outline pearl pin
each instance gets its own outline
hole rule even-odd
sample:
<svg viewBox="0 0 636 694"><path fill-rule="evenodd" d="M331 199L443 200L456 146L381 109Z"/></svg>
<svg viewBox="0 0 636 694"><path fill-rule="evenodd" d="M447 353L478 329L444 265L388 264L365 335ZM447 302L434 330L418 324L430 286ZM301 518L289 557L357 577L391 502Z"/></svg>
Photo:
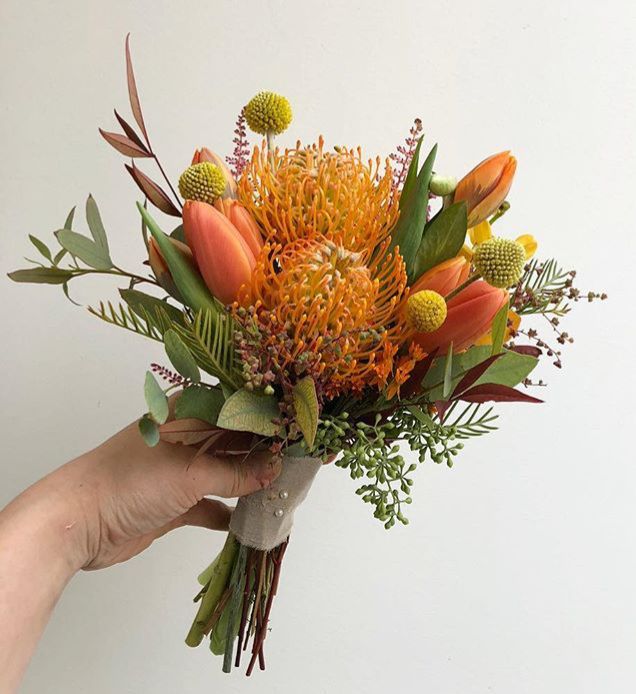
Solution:
<svg viewBox="0 0 636 694"><path fill-rule="evenodd" d="M284 510L280 508L279 508L275 510L274 515L275 517L280 518L284 515Z"/></svg>

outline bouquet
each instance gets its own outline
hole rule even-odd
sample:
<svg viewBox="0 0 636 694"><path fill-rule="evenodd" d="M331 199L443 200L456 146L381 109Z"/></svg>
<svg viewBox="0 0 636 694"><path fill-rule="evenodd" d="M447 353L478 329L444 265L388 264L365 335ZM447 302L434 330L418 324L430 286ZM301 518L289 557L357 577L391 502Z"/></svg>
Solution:
<svg viewBox="0 0 636 694"><path fill-rule="evenodd" d="M239 500L222 552L200 576L196 615L185 642L194 647L207 638L212 652L223 656L224 672L247 661L247 674L265 666L264 644L296 508L305 498L322 464L331 459L361 483L356 492L386 529L405 523L417 464L403 457L404 445L424 460L451 465L466 441L496 430L493 402L541 403L535 392L546 384L530 375L543 358L560 367L562 346L573 341L560 323L576 301L604 299L605 294L581 293L574 285L575 273L553 260L536 260L537 241L528 233L513 239L499 232L517 163L508 150L487 158L459 180L438 172L435 145L425 154L421 120L416 121L394 155L365 159L360 149L317 142L283 147L274 140L292 123L291 105L283 95L261 91L239 113L231 155L225 160L207 148L198 149L174 186L149 139L126 39L127 81L134 126L115 111L121 132L99 131L108 144L131 161L124 166L145 199L138 204L144 269L131 272L114 263L100 212L92 196L85 203L89 236L77 231L73 210L55 236L59 250L30 235L41 260L9 275L15 281L60 285L68 299L71 282L91 274L109 274L122 281L119 302L107 301L89 308L90 313L109 324L163 344L170 367L153 363L146 374L144 390L148 411L139 420L139 431L149 446L165 441L244 457L263 448L282 460L282 473L272 486ZM139 164L147 159L165 182L157 183ZM173 409L167 396L180 392ZM248 130L258 136L252 145Z"/></svg>

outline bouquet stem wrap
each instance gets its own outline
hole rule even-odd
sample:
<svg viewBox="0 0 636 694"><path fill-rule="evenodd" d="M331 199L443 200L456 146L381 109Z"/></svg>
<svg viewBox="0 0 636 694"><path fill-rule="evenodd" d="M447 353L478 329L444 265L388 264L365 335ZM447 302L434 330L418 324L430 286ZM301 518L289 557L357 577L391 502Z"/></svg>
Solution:
<svg viewBox="0 0 636 694"><path fill-rule="evenodd" d="M271 487L241 498L231 518L230 530L242 545L256 549L267 551L275 548L289 537L296 509L304 500L322 463L320 459L309 457L295 457L287 456L283 459L282 472Z"/></svg>
<svg viewBox="0 0 636 694"><path fill-rule="evenodd" d="M257 662L261 670L265 668L264 643L267 634L272 603L277 591L282 563L293 521L295 511L305 498L322 463L318 458L284 456L280 475L271 487L241 498L232 516L228 537L223 549L216 559L198 578L202 588L195 599L200 605L186 640L187 645L196 646L208 635L212 652L223 657L223 671L228 672L234 667L240 667L242 654L247 651L249 659L246 674L250 675Z"/></svg>

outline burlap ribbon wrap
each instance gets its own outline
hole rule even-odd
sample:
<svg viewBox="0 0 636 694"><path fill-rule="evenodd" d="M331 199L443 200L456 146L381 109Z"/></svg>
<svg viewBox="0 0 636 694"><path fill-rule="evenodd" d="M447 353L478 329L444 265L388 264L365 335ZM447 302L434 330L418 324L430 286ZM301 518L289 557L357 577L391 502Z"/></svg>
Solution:
<svg viewBox="0 0 636 694"><path fill-rule="evenodd" d="M296 508L304 501L316 475L322 464L320 459L309 457L297 457L285 456L283 461L281 474L270 487L240 499L230 520L230 530L243 545L260 550L271 550L286 540L290 533Z"/></svg>

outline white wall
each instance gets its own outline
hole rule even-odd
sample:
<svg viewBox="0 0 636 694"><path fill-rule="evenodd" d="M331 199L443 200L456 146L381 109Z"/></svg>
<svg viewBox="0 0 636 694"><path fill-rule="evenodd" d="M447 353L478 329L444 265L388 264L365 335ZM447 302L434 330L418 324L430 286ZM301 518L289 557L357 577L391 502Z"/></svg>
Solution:
<svg viewBox="0 0 636 694"><path fill-rule="evenodd" d="M30 251L25 234L47 235L60 226L69 208L92 192L100 203L118 263L137 268L141 252L134 201L138 196L118 157L97 135L97 125L111 127L113 105L127 113L123 58L123 35L131 30L140 90L153 140L174 176L186 165L195 145L228 152L236 110L257 90L271 88L290 96L296 117L286 142L323 133L331 143L359 143L370 153L389 153L419 114L432 141L440 142L439 168L460 175L484 156L510 146L520 161L509 214L500 224L506 234L536 233L542 256L556 255L579 269L580 285L610 292L605 305L580 305L568 324L577 341L566 353L564 371L546 370L546 405L501 407L501 432L470 444L452 471L429 464L419 470L410 526L385 533L353 493L354 484L337 468L324 470L300 515L288 556L268 647L269 670L247 682L239 672L228 678L205 649L190 651L181 642L191 618L195 574L218 549L223 539L192 528L173 534L127 565L75 578L57 609L23 685L26 693L231 692L431 692L442 694L628 693L636 690L634 562L633 368L634 162L635 89L633 36L636 14L629 0L497 0L441 2L356 0L204 2L150 0L127 2L3 0L0 8L2 85L0 270L13 270ZM18 286L2 279L1 504L54 467L95 444L143 411L142 382L147 363L162 356L158 348L98 323L52 288ZM116 296L112 282L76 284L74 294L83 302Z"/></svg>

